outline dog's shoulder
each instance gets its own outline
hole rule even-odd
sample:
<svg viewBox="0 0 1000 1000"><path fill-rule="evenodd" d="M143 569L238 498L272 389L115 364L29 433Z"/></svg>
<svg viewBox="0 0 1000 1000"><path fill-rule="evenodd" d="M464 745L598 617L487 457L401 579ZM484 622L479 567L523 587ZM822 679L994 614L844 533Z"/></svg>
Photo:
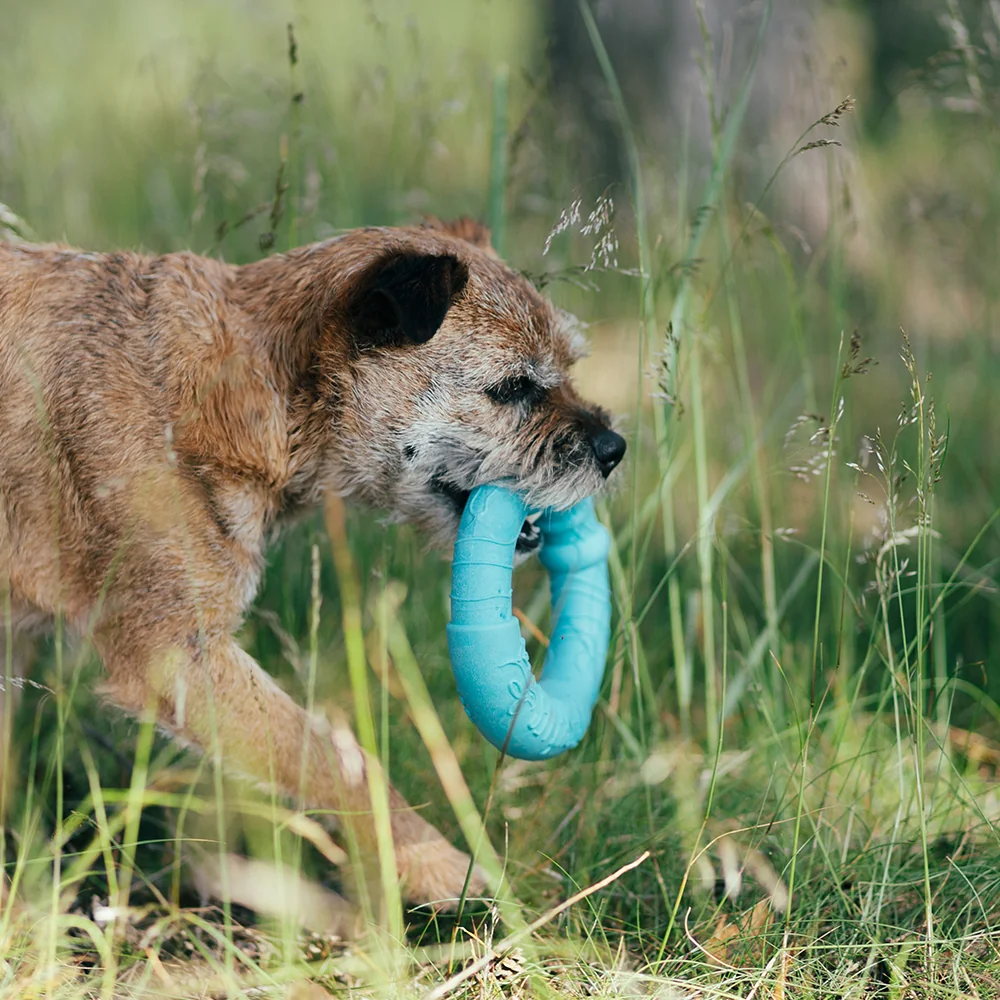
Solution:
<svg viewBox="0 0 1000 1000"><path fill-rule="evenodd" d="M0 414L0 440L13 424L30 424L36 397L42 401L53 428L84 464L114 456L128 479L137 467L156 463L171 447L184 467L198 470L206 488L247 478L266 490L280 487L287 475L286 401L275 387L272 367L249 318L232 297L234 266L190 252L150 255L132 251L107 253L83 251L60 245L0 244L0 385L9 385L23 415Z"/></svg>

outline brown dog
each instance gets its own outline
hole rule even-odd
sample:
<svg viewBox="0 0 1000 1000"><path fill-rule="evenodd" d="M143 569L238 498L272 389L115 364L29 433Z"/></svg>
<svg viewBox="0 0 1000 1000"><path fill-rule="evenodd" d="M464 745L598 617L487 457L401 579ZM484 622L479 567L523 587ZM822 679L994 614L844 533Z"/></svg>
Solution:
<svg viewBox="0 0 1000 1000"><path fill-rule="evenodd" d="M257 589L266 541L278 522L332 490L419 524L442 544L453 540L467 492L481 482L513 478L536 506L566 506L598 490L626 448L602 411L580 400L566 374L581 350L573 324L492 253L485 229L465 222L404 229L364 229L239 268L184 252L157 257L0 243L0 619L13 631L59 613L70 627L91 638L107 672L107 694L136 715L153 706L159 724L187 744L220 750L235 768L295 796L303 773L310 806L370 815L366 769L374 768L350 734L312 721L231 638ZM391 790L392 828L404 893L415 901L455 898L465 882L469 861ZM526 522L518 546L524 551L537 546L537 532ZM362 847L374 844L371 823L357 823Z"/></svg>

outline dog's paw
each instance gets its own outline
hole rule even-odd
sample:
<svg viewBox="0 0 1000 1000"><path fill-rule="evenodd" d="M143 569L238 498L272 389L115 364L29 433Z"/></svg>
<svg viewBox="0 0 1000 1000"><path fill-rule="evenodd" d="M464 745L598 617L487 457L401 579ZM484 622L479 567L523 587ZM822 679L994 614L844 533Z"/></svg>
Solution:
<svg viewBox="0 0 1000 1000"><path fill-rule="evenodd" d="M487 885L485 873L479 865L474 865L470 876L469 870L471 858L455 848L443 838L397 847L396 856L403 897L408 903L430 905L436 910L451 910L457 907L468 877L467 899L483 897Z"/></svg>

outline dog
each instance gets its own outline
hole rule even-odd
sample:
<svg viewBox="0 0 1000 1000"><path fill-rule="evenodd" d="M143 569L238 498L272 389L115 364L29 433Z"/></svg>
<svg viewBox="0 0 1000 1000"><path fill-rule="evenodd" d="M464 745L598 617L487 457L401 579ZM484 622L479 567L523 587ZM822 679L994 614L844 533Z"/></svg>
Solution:
<svg viewBox="0 0 1000 1000"><path fill-rule="evenodd" d="M90 253L57 246L0 244L0 623L17 638L55 616L91 642L104 667L103 692L136 717L152 710L159 727L184 744L221 755L232 768L295 798L302 786L309 806L351 816L360 848L376 849L368 780L380 763L365 754L349 730L312 719L232 638L258 589L267 541L279 525L333 493L417 525L439 544L453 543L468 492L480 483L511 480L533 506L564 508L600 490L626 450L604 410L579 398L568 371L585 350L579 326L495 254L484 226L461 220L398 228L365 228L239 267L193 254ZM463 890L471 862L389 787L391 825L403 897L414 902L455 899ZM516 545L522 554L537 548L540 534L526 521ZM482 874L475 872L469 889L483 890Z"/></svg>

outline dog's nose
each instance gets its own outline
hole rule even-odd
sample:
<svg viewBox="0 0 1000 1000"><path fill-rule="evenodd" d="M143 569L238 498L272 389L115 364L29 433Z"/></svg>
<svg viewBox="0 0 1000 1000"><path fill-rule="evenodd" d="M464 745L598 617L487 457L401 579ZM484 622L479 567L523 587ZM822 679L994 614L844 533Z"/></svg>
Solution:
<svg viewBox="0 0 1000 1000"><path fill-rule="evenodd" d="M590 436L590 441L593 452L603 476L607 478L620 462L626 452L626 441L621 435L610 429L603 429Z"/></svg>

